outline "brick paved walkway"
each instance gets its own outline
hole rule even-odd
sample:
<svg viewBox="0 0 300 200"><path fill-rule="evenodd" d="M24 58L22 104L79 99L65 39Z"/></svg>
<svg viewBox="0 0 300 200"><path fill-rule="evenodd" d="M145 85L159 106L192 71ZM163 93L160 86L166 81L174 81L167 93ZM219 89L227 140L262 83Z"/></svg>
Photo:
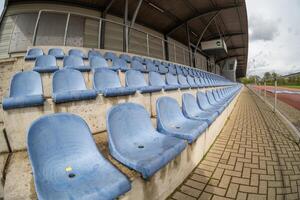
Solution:
<svg viewBox="0 0 300 200"><path fill-rule="evenodd" d="M300 199L300 152L299 148L291 134L283 123L271 111L263 102L251 93L248 89L244 89L229 120L211 148L205 157L198 166L181 185L176 190L169 198L179 200L208 199L253 199L257 200L264 199Z"/></svg>

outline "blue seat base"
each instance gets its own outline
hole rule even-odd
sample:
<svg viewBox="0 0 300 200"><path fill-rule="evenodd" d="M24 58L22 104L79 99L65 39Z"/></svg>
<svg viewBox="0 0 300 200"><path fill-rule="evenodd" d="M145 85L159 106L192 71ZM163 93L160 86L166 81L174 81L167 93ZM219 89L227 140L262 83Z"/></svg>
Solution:
<svg viewBox="0 0 300 200"><path fill-rule="evenodd" d="M110 97L123 96L132 95L136 93L136 90L134 88L120 87L118 88L108 88L101 90L96 91L99 93L101 93L106 97Z"/></svg>
<svg viewBox="0 0 300 200"><path fill-rule="evenodd" d="M41 73L52 73L58 70L59 70L58 66L52 66L42 67L36 66L33 68L33 72L34 71Z"/></svg>
<svg viewBox="0 0 300 200"><path fill-rule="evenodd" d="M2 106L3 104L3 109L6 110L17 108L31 107L36 106L42 106L44 103L44 99L42 95L30 95L32 96L27 96L13 97L5 98L3 101Z"/></svg>
<svg viewBox="0 0 300 200"><path fill-rule="evenodd" d="M81 72L89 72L91 70L90 66L65 66L65 68L73 69L77 70Z"/></svg>
<svg viewBox="0 0 300 200"><path fill-rule="evenodd" d="M55 93L53 95L53 101L56 103L61 103L73 101L87 100L91 99L95 99L97 95L97 92L94 90L76 90L72 91L67 91Z"/></svg>

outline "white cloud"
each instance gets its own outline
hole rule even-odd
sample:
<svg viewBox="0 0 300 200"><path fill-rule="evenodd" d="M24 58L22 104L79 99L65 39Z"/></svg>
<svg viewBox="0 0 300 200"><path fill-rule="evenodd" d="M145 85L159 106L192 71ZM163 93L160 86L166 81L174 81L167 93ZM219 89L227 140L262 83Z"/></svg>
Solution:
<svg viewBox="0 0 300 200"><path fill-rule="evenodd" d="M283 0L246 0L247 6L249 26L249 45L248 68L248 75L263 75L264 72L269 71L274 71L281 74L286 74L300 71L300 58L299 54L300 44L300 28L299 24L300 14L300 0L291 0L287 1Z"/></svg>

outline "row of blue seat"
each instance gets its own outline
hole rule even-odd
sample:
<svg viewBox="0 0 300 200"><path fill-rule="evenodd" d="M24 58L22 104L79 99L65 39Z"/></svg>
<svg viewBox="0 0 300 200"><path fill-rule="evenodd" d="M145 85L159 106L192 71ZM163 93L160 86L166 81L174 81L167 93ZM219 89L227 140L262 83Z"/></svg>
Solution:
<svg viewBox="0 0 300 200"><path fill-rule="evenodd" d="M162 75L156 72L150 72L148 75L148 84L140 71L132 70L128 70L125 74L125 81L126 87L121 86L119 76L116 71L105 68L94 70L93 77L93 85L94 89L87 89L82 73L73 69L64 69L56 71L53 76L52 85L52 98L55 103L59 103L82 100L95 99L98 93L102 94L106 97L122 96L135 94L137 90L141 93L146 93L157 92L163 90L167 91L172 90L194 88L198 88L213 85L207 80L190 76L186 77L182 75L174 75L169 73L165 75ZM3 99L3 110L43 105L44 101L41 77L39 73L32 71L28 71L24 72L20 72L14 75L11 82L9 97Z"/></svg>
<svg viewBox="0 0 300 200"><path fill-rule="evenodd" d="M126 54L122 54L118 57L115 53L111 52L106 52L103 57L100 52L93 50L89 50L88 57L84 55L82 51L78 49L69 49L69 55L65 56L61 48L53 48L48 51L48 55L44 55L42 49L38 48L32 48L34 49L29 49L25 58L26 60L34 58L35 62L34 70L42 73L47 72L45 73L53 72L59 69L56 63L56 58L63 58L63 66L67 68L72 68L84 72L97 68L109 67L107 62L108 60L112 61L111 69L116 70L126 71L130 69L134 69L143 72L149 72L154 71L163 74L167 73L189 75L193 77L200 77L209 79L213 81L217 85L228 85L233 83L223 77L200 70L195 68L191 68L178 65L157 60L152 60L147 58L143 58L139 56L135 56L131 57ZM89 65L85 65L83 59L89 58ZM128 67L129 63L131 67Z"/></svg>
<svg viewBox="0 0 300 200"><path fill-rule="evenodd" d="M79 197L85 199L113 199L125 193L131 189L131 184L127 177L117 170L113 165L109 163L99 151L96 146L89 128L85 121L78 116L66 113L59 113L41 117L32 124L28 132L28 151L32 166L36 190L39 199L75 199ZM109 110L107 116L107 127L109 150L111 155L124 165L141 173L146 180L171 161L187 147L185 140L191 143L197 139L222 110L218 109L227 106L240 88L240 85L228 88L215 90L203 96L202 92L198 92L197 99L191 94L184 94L182 100L182 111L176 100L169 97L162 97L157 100L157 130L153 127L149 113L140 105L132 103L127 103L116 105Z"/></svg>

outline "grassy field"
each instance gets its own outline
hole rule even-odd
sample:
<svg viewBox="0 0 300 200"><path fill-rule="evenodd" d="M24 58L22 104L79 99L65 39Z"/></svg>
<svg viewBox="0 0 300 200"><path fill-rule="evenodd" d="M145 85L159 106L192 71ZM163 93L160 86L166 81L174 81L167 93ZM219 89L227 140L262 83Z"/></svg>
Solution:
<svg viewBox="0 0 300 200"><path fill-rule="evenodd" d="M280 87L284 87L291 88L300 89L300 85L284 85Z"/></svg>

